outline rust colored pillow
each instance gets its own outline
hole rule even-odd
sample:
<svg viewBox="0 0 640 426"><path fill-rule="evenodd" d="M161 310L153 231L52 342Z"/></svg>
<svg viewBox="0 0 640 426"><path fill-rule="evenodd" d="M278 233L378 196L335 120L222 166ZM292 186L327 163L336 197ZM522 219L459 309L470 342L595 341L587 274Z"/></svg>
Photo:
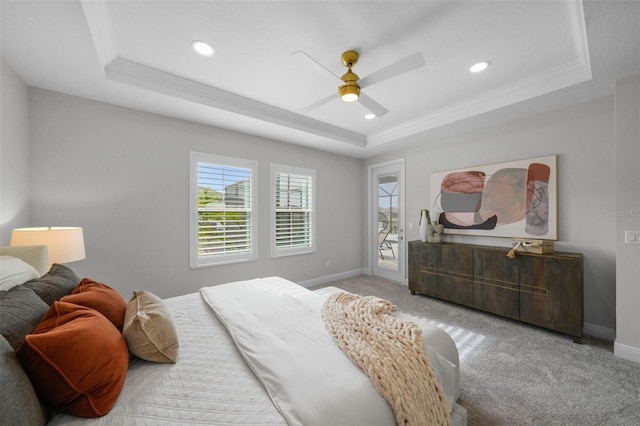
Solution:
<svg viewBox="0 0 640 426"><path fill-rule="evenodd" d="M59 301L54 303L31 335L26 336L16 353L38 396L46 403L53 407L79 417L98 417L107 414L113 407L122 389L128 367L129 355L126 343L119 331L102 315L87 307Z"/></svg>
<svg viewBox="0 0 640 426"><path fill-rule="evenodd" d="M116 328L120 331L122 330L127 303L121 295L111 287L88 278L84 278L70 295L62 297L60 301L77 304L91 308L99 312L112 322Z"/></svg>

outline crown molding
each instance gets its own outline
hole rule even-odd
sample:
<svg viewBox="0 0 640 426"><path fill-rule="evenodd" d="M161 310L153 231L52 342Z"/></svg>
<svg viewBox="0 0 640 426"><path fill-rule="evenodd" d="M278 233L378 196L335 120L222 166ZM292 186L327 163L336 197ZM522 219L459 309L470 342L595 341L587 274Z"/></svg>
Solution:
<svg viewBox="0 0 640 426"><path fill-rule="evenodd" d="M110 63L117 58L117 48L110 16L108 11L106 2L101 0L82 0L80 1L98 57L102 70Z"/></svg>
<svg viewBox="0 0 640 426"><path fill-rule="evenodd" d="M506 85L500 88L483 94L474 98L439 109L416 120L410 121L391 129L369 136L367 146L379 145L416 134L513 104L571 86L591 79L591 69L580 63L574 62L514 83Z"/></svg>
<svg viewBox="0 0 640 426"><path fill-rule="evenodd" d="M360 147L366 147L366 137L359 133L354 132L316 120L248 98L241 96L207 85L134 62L120 58L115 58L105 69L105 74L107 79L149 90L200 104L209 106L256 119L348 143Z"/></svg>
<svg viewBox="0 0 640 426"><path fill-rule="evenodd" d="M585 21L584 10L582 1L576 1L572 2L564 2L574 43L575 52L578 62L588 68L589 68L589 78L591 78L590 64L590 60L587 31Z"/></svg>

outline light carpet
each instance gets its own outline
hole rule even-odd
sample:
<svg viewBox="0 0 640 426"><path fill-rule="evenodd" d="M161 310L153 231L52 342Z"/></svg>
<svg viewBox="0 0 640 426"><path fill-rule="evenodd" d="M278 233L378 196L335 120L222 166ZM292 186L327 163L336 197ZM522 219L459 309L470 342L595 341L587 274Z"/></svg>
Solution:
<svg viewBox="0 0 640 426"><path fill-rule="evenodd" d="M406 286L377 277L359 276L315 287L333 286L362 295L374 295L391 301L402 311L432 321L450 334L458 347L461 360L461 396L458 403L467 409L468 425L565 425L569 426L640 425L640 364L618 358L613 355L611 343L585 336L582 344L575 344L572 337L420 295L412 296Z"/></svg>

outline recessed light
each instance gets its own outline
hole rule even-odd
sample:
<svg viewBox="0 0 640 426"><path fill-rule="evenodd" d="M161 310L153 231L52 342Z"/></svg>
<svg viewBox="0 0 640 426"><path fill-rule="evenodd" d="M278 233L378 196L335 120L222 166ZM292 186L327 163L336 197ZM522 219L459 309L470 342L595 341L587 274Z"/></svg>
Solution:
<svg viewBox="0 0 640 426"><path fill-rule="evenodd" d="M192 42L192 45L195 51L204 56L212 56L215 52L214 48L209 44L203 41L200 40L196 40Z"/></svg>
<svg viewBox="0 0 640 426"><path fill-rule="evenodd" d="M477 73L485 70L489 67L491 63L488 61L483 61L477 63L470 67L470 71L474 73Z"/></svg>
<svg viewBox="0 0 640 426"><path fill-rule="evenodd" d="M369 113L364 116L365 119L370 120L376 118L376 115L372 113Z"/></svg>

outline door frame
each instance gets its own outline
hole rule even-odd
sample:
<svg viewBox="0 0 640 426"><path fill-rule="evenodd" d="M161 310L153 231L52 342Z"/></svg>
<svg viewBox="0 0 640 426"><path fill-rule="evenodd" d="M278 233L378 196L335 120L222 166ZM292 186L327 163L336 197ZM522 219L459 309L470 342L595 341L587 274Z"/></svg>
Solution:
<svg viewBox="0 0 640 426"><path fill-rule="evenodd" d="M367 214L368 216L367 224L368 274L378 276L406 285L405 273L406 267L406 242L404 228L405 230L405 158L401 158L395 160L374 164L368 166ZM398 174L398 246L396 255L398 260L398 271L394 271L387 269L377 267L378 251L378 210L377 185L374 185L373 178L383 171L387 169Z"/></svg>

